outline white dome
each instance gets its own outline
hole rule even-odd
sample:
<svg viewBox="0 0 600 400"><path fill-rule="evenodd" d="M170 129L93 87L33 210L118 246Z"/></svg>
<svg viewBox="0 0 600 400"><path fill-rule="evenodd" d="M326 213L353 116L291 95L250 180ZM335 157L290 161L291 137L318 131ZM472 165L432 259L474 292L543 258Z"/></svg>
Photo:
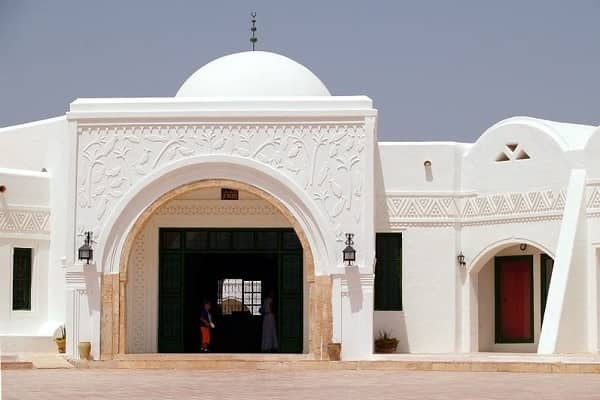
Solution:
<svg viewBox="0 0 600 400"><path fill-rule="evenodd" d="M219 58L203 66L190 76L178 90L176 97L224 97L277 96L330 96L329 91L316 75L302 65L284 56L270 52L256 51L249 51L229 55Z"/></svg>

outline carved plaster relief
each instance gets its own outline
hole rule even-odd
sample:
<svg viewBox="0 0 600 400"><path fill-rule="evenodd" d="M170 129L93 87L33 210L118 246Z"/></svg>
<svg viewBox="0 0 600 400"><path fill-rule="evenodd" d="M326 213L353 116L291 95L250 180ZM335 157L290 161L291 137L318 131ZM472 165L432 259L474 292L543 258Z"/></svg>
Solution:
<svg viewBox="0 0 600 400"><path fill-rule="evenodd" d="M426 196L422 194L389 195L384 198L382 205L388 214L380 216L380 221L385 218L395 226L404 224L408 226L461 226L540 220L553 220L561 217L566 201L566 194L564 190L545 190L520 193L500 193L485 195L476 195L468 196L462 195ZM588 204L592 201L590 196Z"/></svg>
<svg viewBox="0 0 600 400"><path fill-rule="evenodd" d="M46 209L19 207L11 207L5 208L0 208L0 232L28 234L42 234L46 235L50 233L50 228L49 224L50 216L50 210Z"/></svg>
<svg viewBox="0 0 600 400"><path fill-rule="evenodd" d="M342 236L341 225L343 221L359 223L363 209L362 204L364 164L365 128L363 123L341 123L332 125L303 123L269 125L255 124L232 125L228 124L180 125L176 124L112 125L80 125L78 129L79 136L78 175L77 179L78 231L91 230L98 236L108 212L125 193L152 170L170 162L193 156L219 154L252 159L279 171L302 187L330 219L338 236Z"/></svg>
<svg viewBox="0 0 600 400"><path fill-rule="evenodd" d="M588 189L587 203L586 204L588 209L600 209L600 185L596 186L597 185L593 186L589 186Z"/></svg>

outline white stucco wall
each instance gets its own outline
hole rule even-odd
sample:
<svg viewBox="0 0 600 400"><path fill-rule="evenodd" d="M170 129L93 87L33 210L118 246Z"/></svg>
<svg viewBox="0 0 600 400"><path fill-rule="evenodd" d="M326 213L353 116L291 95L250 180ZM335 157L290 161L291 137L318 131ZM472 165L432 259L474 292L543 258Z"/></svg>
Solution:
<svg viewBox="0 0 600 400"><path fill-rule="evenodd" d="M459 190L462 154L472 145L452 142L428 142L416 143L394 142L378 142L378 149L379 162L376 166L376 171L379 176L380 181L377 187L378 193L411 192L453 192ZM430 167L423 165L427 160L431 163Z"/></svg>
<svg viewBox="0 0 600 400"><path fill-rule="evenodd" d="M53 334L45 329L48 315L48 304L47 299L49 294L48 285L48 251L49 245L48 241L42 240L7 238L0 238L0 282L2 286L0 290L0 336L47 336ZM31 310L12 310L13 251L14 247L32 248L32 276L31 299Z"/></svg>
<svg viewBox="0 0 600 400"><path fill-rule="evenodd" d="M450 352L455 351L456 320L457 312L455 299L457 267L455 263L455 232L453 228L440 228L436 229L418 228L409 228L403 234L403 300L404 316L406 327L408 351L415 353L429 352L433 353Z"/></svg>
<svg viewBox="0 0 600 400"><path fill-rule="evenodd" d="M502 121L489 128L476 142L465 155L462 169L461 182L463 190L469 191L473 190L484 193L489 192L526 192L538 187L566 187L569 177L572 164L565 153L565 149L555 139L550 128L534 119L522 117L517 117ZM495 161L500 154L505 154L510 160L501 162ZM530 159L518 159L520 151L525 151ZM514 152L509 148L510 144L516 146Z"/></svg>
<svg viewBox="0 0 600 400"><path fill-rule="evenodd" d="M0 148L2 148L2 158L0 162L0 185L6 186L6 191L0 197L0 224L0 236L13 246L21 240L32 241L42 249L35 258L38 268L45 278L34 286L34 295L43 306L37 307L35 325L30 317L21 324L12 319L10 331L33 335L52 335L57 327L65 322L65 299L64 295L65 281L62 258L66 256L72 260L74 252L74 243L73 219L68 216L74 208L69 206L74 200L73 185L69 177L74 175L74 136L70 134L66 117L59 117L0 129ZM9 280L2 280L3 289L10 293ZM8 264L0 263L5 268ZM15 225L12 221L20 221Z"/></svg>
<svg viewBox="0 0 600 400"><path fill-rule="evenodd" d="M0 142L2 150L2 156L0 159L0 168L20 169L34 171L40 171L44 168L48 168L53 158L61 156L61 153L54 153L49 151L52 142L57 139L56 135L66 131L67 124L65 116L57 117L9 127L0 128Z"/></svg>
<svg viewBox="0 0 600 400"><path fill-rule="evenodd" d="M403 311L374 311L374 336L381 331L388 331L399 339L398 352L425 353L440 353L457 351L457 320L460 304L456 295L459 276L459 271L456 265L457 233L452 222L455 206L445 201L459 189L461 155L470 145L450 143L379 143L378 164L376 171L376 190L378 198L376 213L376 232L401 232L403 237L402 280ZM442 221L433 224L427 220L435 215L437 206L443 207L439 211ZM424 165L427 160L431 165Z"/></svg>

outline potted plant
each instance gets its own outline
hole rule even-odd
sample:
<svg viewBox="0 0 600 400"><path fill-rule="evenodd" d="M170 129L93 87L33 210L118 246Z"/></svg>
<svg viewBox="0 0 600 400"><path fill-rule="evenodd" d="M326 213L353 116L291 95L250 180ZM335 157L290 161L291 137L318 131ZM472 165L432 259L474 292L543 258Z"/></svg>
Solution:
<svg viewBox="0 0 600 400"><path fill-rule="evenodd" d="M375 341L375 353L395 353L399 342L398 339L392 336L386 331L380 331L378 336Z"/></svg>
<svg viewBox="0 0 600 400"><path fill-rule="evenodd" d="M57 330L56 334L55 335L54 340L57 346L58 352L62 354L66 352L66 330L64 325L61 325Z"/></svg>

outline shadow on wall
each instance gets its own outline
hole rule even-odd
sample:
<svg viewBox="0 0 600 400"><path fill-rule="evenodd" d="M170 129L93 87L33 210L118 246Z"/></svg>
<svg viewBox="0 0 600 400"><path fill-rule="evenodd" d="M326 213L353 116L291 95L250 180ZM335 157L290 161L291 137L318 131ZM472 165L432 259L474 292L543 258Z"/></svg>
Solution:
<svg viewBox="0 0 600 400"><path fill-rule="evenodd" d="M376 339L385 332L390 336L397 338L399 342L396 352L399 353L410 353L410 349L407 332L405 315L403 311L374 311L374 339Z"/></svg>
<svg viewBox="0 0 600 400"><path fill-rule="evenodd" d="M345 276L347 281L349 297L350 301L351 310L352 314L361 310L363 306L363 293L361 284L360 279L360 274L359 270L357 266L350 267L346 267L345 272Z"/></svg>
<svg viewBox="0 0 600 400"><path fill-rule="evenodd" d="M375 191L375 219L376 227L375 231L377 232L382 225L389 223L390 217L386 201L385 184L384 186L382 164L379 149L376 147L374 164L375 176Z"/></svg>
<svg viewBox="0 0 600 400"><path fill-rule="evenodd" d="M99 319L101 307L100 302L101 297L100 288L100 275L96 269L96 264L86 264L84 267L84 272L85 286L87 290L87 294L88 310L81 310L86 311L92 326L89 327L90 331L86 333L80 331L80 341L93 341L92 332L99 331L100 326L94 326L99 323ZM98 316L98 318L94 318L95 312ZM93 344L93 346L97 346L99 344Z"/></svg>
<svg viewBox="0 0 600 400"><path fill-rule="evenodd" d="M427 160L424 162L425 178L427 182L432 182L433 180L432 164L431 161Z"/></svg>

